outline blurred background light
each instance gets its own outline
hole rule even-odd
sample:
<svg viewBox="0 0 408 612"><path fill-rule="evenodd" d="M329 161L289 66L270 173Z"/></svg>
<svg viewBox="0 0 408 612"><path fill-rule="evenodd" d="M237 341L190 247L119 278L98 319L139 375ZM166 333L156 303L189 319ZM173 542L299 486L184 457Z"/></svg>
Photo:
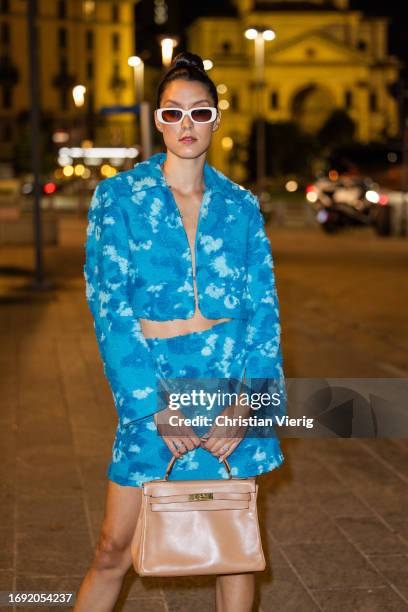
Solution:
<svg viewBox="0 0 408 612"><path fill-rule="evenodd" d="M203 60L204 68L206 71L211 69L213 68L213 64L212 60L208 59Z"/></svg>
<svg viewBox="0 0 408 612"><path fill-rule="evenodd" d="M252 40L256 38L258 34L258 32L257 30L253 28L250 28L245 31L245 37L250 40Z"/></svg>
<svg viewBox="0 0 408 612"><path fill-rule="evenodd" d="M233 148L234 142L232 138L228 136L224 136L221 141L221 145L224 150L229 151Z"/></svg>
<svg viewBox="0 0 408 612"><path fill-rule="evenodd" d="M293 180L290 180L286 182L285 187L288 192L293 192L297 191L298 187L298 185L297 181Z"/></svg>

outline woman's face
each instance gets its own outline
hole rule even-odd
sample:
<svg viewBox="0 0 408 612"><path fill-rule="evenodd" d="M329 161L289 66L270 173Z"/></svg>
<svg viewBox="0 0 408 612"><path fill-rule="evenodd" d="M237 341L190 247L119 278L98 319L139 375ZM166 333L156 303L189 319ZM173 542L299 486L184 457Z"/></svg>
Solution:
<svg viewBox="0 0 408 612"><path fill-rule="evenodd" d="M165 145L173 154L183 158L195 158L207 151L211 142L212 133L217 130L220 122L221 113L218 111L216 119L211 122L202 124L193 122L188 115L184 116L181 122L173 125L159 122L155 111L154 116L157 129L162 132ZM187 110L197 107L214 106L214 102L206 86L202 82L177 79L167 85L161 98L160 107L179 108ZM194 140L188 142L181 139L190 135Z"/></svg>

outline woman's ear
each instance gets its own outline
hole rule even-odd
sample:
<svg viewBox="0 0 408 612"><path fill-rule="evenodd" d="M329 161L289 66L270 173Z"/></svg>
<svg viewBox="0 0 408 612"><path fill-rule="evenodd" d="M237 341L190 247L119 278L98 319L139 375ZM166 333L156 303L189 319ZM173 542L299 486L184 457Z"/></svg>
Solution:
<svg viewBox="0 0 408 612"><path fill-rule="evenodd" d="M161 132L163 131L160 123L157 118L156 109L154 112L154 119L157 130Z"/></svg>
<svg viewBox="0 0 408 612"><path fill-rule="evenodd" d="M221 117L221 112L219 109L218 112L216 120L214 122L213 127L213 131L216 131L218 128L220 123Z"/></svg>

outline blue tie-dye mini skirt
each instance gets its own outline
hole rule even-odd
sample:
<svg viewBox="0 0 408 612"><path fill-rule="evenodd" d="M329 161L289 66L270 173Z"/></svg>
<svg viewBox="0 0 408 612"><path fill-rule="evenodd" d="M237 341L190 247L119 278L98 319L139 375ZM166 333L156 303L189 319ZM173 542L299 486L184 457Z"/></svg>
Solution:
<svg viewBox="0 0 408 612"><path fill-rule="evenodd" d="M225 322L218 323L208 329L168 338L146 338L150 348L159 377L171 379L187 378L216 379L243 379L245 356L245 331L247 323L245 319L232 319ZM169 462L173 455L159 434L152 414L123 427L118 425L112 449L112 458L107 471L108 478L119 485L140 487L144 482L163 478ZM236 448L227 458L233 476L242 477L253 477L272 470L280 466L284 459L277 435L266 437L244 437ZM218 458L202 447L198 447L188 451L175 461L169 476L170 480L228 479L228 474L223 462L219 462ZM202 436L202 431L196 431L197 435Z"/></svg>

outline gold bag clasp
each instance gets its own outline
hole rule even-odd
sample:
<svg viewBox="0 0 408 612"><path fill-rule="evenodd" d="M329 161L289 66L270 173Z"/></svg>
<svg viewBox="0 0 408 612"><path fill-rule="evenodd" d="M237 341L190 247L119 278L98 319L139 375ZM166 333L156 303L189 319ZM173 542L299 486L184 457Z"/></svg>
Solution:
<svg viewBox="0 0 408 612"><path fill-rule="evenodd" d="M213 493L211 492L207 492L209 493L201 493L189 494L189 501L199 501L213 499Z"/></svg>

